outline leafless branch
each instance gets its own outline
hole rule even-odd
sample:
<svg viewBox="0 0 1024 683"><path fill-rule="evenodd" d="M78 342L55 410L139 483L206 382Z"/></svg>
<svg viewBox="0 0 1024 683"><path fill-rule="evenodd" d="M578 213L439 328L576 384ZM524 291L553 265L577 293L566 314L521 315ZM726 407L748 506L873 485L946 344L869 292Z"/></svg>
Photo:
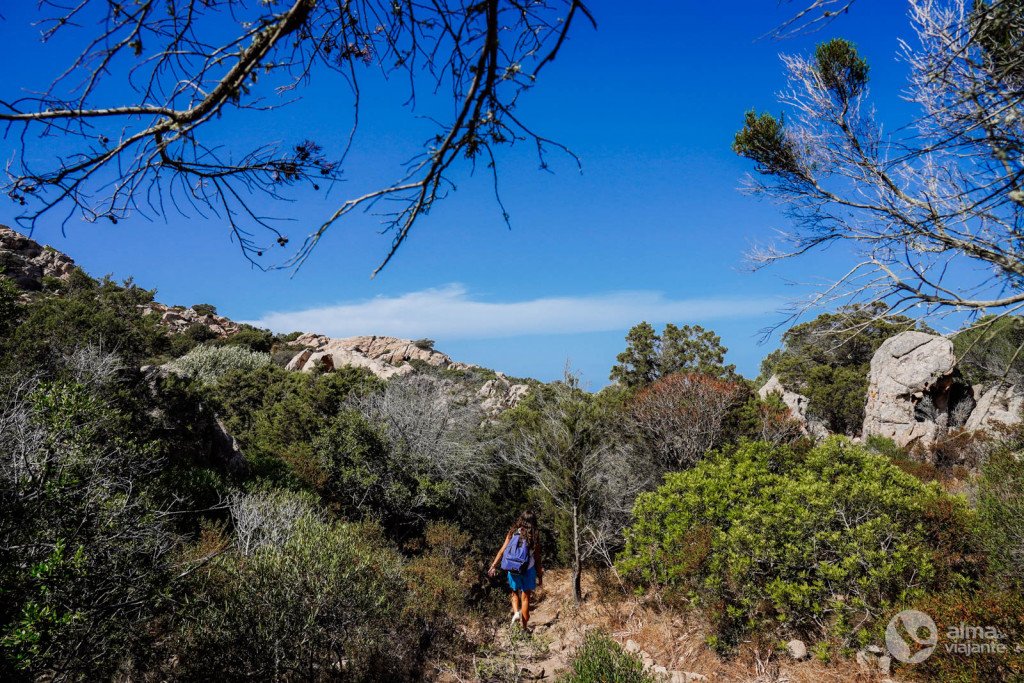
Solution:
<svg viewBox="0 0 1024 683"><path fill-rule="evenodd" d="M462 160L484 159L496 182L495 149L526 140L536 148L543 166L548 149L569 150L533 131L515 112L520 96L535 84L538 71L560 54L575 16L594 19L580 0L399 0L187 0L183 2L82 0L73 6L41 0L42 39L79 39L85 45L58 78L39 91L0 101L0 118L20 151L7 167L7 195L24 209L18 223L29 231L52 216L63 226L76 215L89 222L178 213L217 218L226 223L245 256L259 267L268 248L290 244L281 219L260 214L256 198L289 199L299 187L325 192L342 180L359 118L363 69L374 66L387 77L401 76L409 82L409 105L416 105L418 84L452 104L453 112L391 183L348 197L276 267L300 268L329 228L352 213L387 207L381 214L384 231L392 234L391 246L375 274L391 261L418 221L454 187L450 175ZM302 98L302 87L331 73L350 90L353 106L352 124L338 145L297 138L288 142L252 141L247 148L220 143L215 121L239 123ZM62 154L38 154L59 138ZM108 105L111 94L123 102Z"/></svg>

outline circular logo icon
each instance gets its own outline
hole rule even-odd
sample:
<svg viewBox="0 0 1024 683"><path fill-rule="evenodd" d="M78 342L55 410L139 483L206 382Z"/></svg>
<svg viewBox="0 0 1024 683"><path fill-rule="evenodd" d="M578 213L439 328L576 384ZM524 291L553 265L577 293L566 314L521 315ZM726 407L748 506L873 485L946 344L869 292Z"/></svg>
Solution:
<svg viewBox="0 0 1024 683"><path fill-rule="evenodd" d="M915 610L905 610L896 614L889 622L886 629L885 638L887 647L892 656L903 663L916 664L921 662L928 658L936 647L938 640L938 629L932 618L925 613Z"/></svg>

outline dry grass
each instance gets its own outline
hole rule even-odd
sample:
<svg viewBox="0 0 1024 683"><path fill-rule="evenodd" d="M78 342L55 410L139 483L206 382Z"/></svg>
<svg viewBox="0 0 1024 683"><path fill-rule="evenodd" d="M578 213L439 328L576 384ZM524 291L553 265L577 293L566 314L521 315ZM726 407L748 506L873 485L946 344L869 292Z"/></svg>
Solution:
<svg viewBox="0 0 1024 683"><path fill-rule="evenodd" d="M568 570L552 570L546 573L544 586L538 590L531 622L535 628L531 644L533 657L524 656L525 648L515 654L525 662L525 669L544 670L547 680L554 680L553 674L565 666L586 632L593 629L606 631L622 644L632 639L659 664L671 670L694 672L707 676L709 681L756 683L880 683L886 679L899 680L897 676L888 677L861 671L854 661L845 659L826 663L813 659L801 662L791 661L786 652L747 643L730 659L719 658L704 642L711 629L696 613L663 603L653 596L635 596L623 591L611 572L586 572L583 582L584 601L577 606L572 597ZM500 623L492 621L487 628L478 624L471 630L482 651L496 652L508 639L503 617ZM459 677L448 676L447 681L473 680L465 670ZM527 674L508 680L529 680Z"/></svg>

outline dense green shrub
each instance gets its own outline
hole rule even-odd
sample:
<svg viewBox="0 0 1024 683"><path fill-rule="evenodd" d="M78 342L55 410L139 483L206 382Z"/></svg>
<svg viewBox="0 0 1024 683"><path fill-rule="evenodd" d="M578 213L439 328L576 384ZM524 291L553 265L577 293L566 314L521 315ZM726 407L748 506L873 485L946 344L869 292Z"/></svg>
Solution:
<svg viewBox="0 0 1024 683"><path fill-rule="evenodd" d="M349 410L337 415L323 431L313 439L313 458L310 465L317 467L300 473L303 478L313 484L336 508L339 513L359 518L369 516L379 520L386 528L396 532L427 519L441 517L455 502L452 484L431 468L413 458L408 458L391 443L380 427L372 424L360 413Z"/></svg>
<svg viewBox="0 0 1024 683"><path fill-rule="evenodd" d="M177 648L181 663L168 674L194 680L402 680L411 678L422 633L410 625L404 614L405 585L402 556L384 545L380 536L364 525L350 525L327 521L302 497L280 493L243 496L232 501L232 518L235 534L228 548L194 575L192 609L179 623Z"/></svg>
<svg viewBox="0 0 1024 683"><path fill-rule="evenodd" d="M192 310L201 315L216 315L217 311L216 307L214 305L206 303L202 303L191 306Z"/></svg>
<svg viewBox="0 0 1024 683"><path fill-rule="evenodd" d="M619 560L620 570L642 584L662 586L694 597L717 618L723 644L734 644L740 634L756 629L780 627L789 631L815 634L834 624L841 632L862 622L884 606L921 595L937 575L935 549L930 547L925 511L941 502L963 508L961 501L946 498L937 486L923 484L884 459L835 436L805 455L763 443L747 443L703 462L691 471L669 474L662 488L637 498L632 526L627 532L627 545Z"/></svg>
<svg viewBox="0 0 1024 683"><path fill-rule="evenodd" d="M603 633L589 632L585 638L583 643L575 652L568 671L558 678L559 683L657 683L657 679L646 671L640 658L633 654L627 652L615 641Z"/></svg>
<svg viewBox="0 0 1024 683"><path fill-rule="evenodd" d="M1024 461L1020 455L1019 444L1012 441L994 453L984 465L978 483L978 509L985 546L988 552L991 568L997 580L1010 586L1024 588Z"/></svg>
<svg viewBox="0 0 1024 683"><path fill-rule="evenodd" d="M119 404L119 376L98 358L90 369L81 364L72 369L82 380L18 381L0 396L0 451L9 456L0 465L0 677L10 681L16 677L82 680L110 679L122 661L130 657L148 636L138 626L156 614L159 594L168 586L171 532L155 501L162 496L154 488L165 463L159 443L144 439L143 415L133 415Z"/></svg>
<svg viewBox="0 0 1024 683"><path fill-rule="evenodd" d="M0 338L9 333L16 325L21 312L21 307L19 304L20 292L14 283L8 278L4 277L0 273Z"/></svg>
<svg viewBox="0 0 1024 683"><path fill-rule="evenodd" d="M82 275L64 284L59 293L42 293L23 308L20 323L4 338L1 349L16 368L37 368L42 370L54 366L54 359L71 353L77 348L90 345L117 352L126 365L143 365L147 359L165 353L169 347L169 338L154 316L141 316L138 307L152 301L155 292L142 289L129 282L119 285L108 279L96 281Z"/></svg>
<svg viewBox="0 0 1024 683"><path fill-rule="evenodd" d="M274 335L268 330L260 329L247 325L243 325L239 331L221 340L219 344L225 346L238 346L243 347L255 352L266 353L270 353L274 344Z"/></svg>
<svg viewBox="0 0 1024 683"><path fill-rule="evenodd" d="M367 370L344 367L327 374L289 372L273 364L250 370L238 370L226 373L210 391L213 401L231 433L241 443L254 475L271 480L278 486L308 485L307 473L315 471L316 466L312 444L321 432L330 426L352 398L378 390L382 383Z"/></svg>
<svg viewBox="0 0 1024 683"><path fill-rule="evenodd" d="M241 346L218 347L214 346L198 346L184 356L169 363L167 367L174 372L194 379L205 385L215 384L222 376L234 371L250 371L271 365L271 359L269 354L251 351Z"/></svg>

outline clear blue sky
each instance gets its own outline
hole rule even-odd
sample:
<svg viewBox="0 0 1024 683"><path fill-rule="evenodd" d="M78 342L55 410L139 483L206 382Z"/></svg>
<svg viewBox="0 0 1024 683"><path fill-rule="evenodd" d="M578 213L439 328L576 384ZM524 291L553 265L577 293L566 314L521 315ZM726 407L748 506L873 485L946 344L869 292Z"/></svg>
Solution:
<svg viewBox="0 0 1024 683"><path fill-rule="evenodd" d="M538 130L570 147L584 162L581 176L568 159L554 157L554 174L540 172L529 148L505 150L500 158L504 196L514 229L504 228L486 175L462 173L457 191L418 226L396 260L375 280L368 277L390 243L369 216L335 227L300 273L256 271L242 257L222 222L198 218L132 219L115 226L71 222L65 237L56 223L41 226L33 237L68 253L93 275L133 276L169 304L212 303L232 319L260 321L282 331L298 328L335 334L390 334L435 338L438 348L461 360L546 380L558 377L567 358L594 388L603 386L627 328L639 320L699 324L715 329L730 349L729 360L751 378L778 338L759 345L759 330L784 318L779 309L800 292L786 281L811 282L837 272L848 257L840 252L810 257L785 267L751 274L743 266L743 251L787 224L776 208L737 191L748 165L729 151L732 138L747 108L779 110L774 94L785 85L778 53L804 51L836 34L853 39L872 64L872 93L881 117L901 123L913 112L898 97L905 84L905 67L897 59L897 38L910 35L904 1L861 0L850 14L816 35L780 42L758 39L794 9L771 0L738 0L727 3L657 0L639 3L594 0L589 4L599 23L597 32L579 24L561 55L523 102L521 112ZM403 90L366 73L362 125L346 172L354 189L393 179L430 129L402 104ZM264 118L247 113L220 128L226 144L242 139L317 140L336 152L343 145L349 122L348 91L327 77L316 82L302 102ZM7 53L0 90L5 100L48 81L69 60L70 42L39 47L32 2L3 8L1 25ZM330 212L332 198L306 196L274 210L295 220L288 236L298 239ZM18 207L0 203L0 222L13 225ZM5 158L13 154L13 139L0 140Z"/></svg>

